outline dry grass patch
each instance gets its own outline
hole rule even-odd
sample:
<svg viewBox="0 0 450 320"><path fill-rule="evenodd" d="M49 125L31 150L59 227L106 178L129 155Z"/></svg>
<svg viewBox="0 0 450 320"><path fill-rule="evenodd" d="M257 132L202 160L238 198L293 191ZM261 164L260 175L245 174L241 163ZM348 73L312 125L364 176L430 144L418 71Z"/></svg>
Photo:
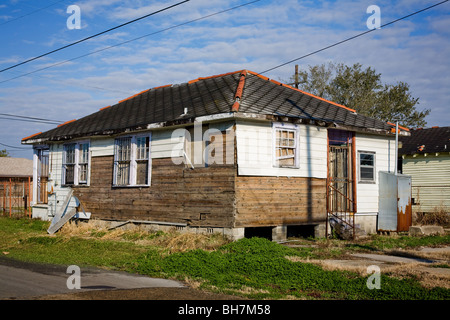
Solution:
<svg viewBox="0 0 450 320"><path fill-rule="evenodd" d="M177 252L184 252L190 250L201 249L207 251L212 251L225 244L231 242L220 234L210 234L180 233L174 228L166 232L149 230L139 225L129 225L125 228L108 229L107 227L99 225L92 221L80 223L67 223L60 229L59 234L65 237L72 237L91 238L115 241L125 241L134 243L143 246L155 246L165 250L170 254Z"/></svg>

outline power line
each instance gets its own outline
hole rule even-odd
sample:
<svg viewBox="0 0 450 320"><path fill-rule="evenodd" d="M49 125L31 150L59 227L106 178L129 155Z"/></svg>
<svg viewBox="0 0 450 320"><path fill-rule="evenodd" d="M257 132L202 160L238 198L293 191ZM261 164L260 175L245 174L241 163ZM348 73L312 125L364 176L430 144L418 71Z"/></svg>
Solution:
<svg viewBox="0 0 450 320"><path fill-rule="evenodd" d="M262 0L255 0L250 2L246 3L220 11L195 19L176 25L157 31L132 39L93 51L70 59L58 62L48 66L26 73L1 81L0 80L0 84L7 82L26 76L57 66L91 55L117 47L131 42L135 41L173 29L189 24L203 20L223 13L238 9L242 7L250 5Z"/></svg>
<svg viewBox="0 0 450 320"><path fill-rule="evenodd" d="M52 124L60 124L64 122L64 121L55 120L42 118L33 117L18 115L2 113L0 113L0 116L4 116L0 118L0 120L8 120L19 121L34 122Z"/></svg>
<svg viewBox="0 0 450 320"><path fill-rule="evenodd" d="M55 2L45 7L40 8L28 13L18 17L14 18L10 20L8 20L0 24L0 26L4 25L9 23L20 19L46 9L59 3L66 1L67 0L62 0Z"/></svg>
<svg viewBox="0 0 450 320"><path fill-rule="evenodd" d="M162 12L170 9L190 1L191 0L185 0L175 4L153 12L149 14L143 16L132 20L122 24L106 30L93 35L71 43L59 48L29 59L16 64L1 70L0 69L0 73L14 68L21 65L25 64L38 59L67 48L88 40L104 34L130 24L148 17Z"/></svg>
<svg viewBox="0 0 450 320"><path fill-rule="evenodd" d="M326 50L359 37L367 34L378 29L371 29L361 33L348 38L312 52L297 58L291 60L264 71L259 74L262 74L268 72L289 64L305 58L315 54ZM389 22L380 26L382 28L408 18L415 15L430 9L440 5L449 1L450 0L446 0L430 6L410 14L403 17Z"/></svg>
<svg viewBox="0 0 450 320"><path fill-rule="evenodd" d="M0 145L5 146L11 148L23 150L31 150L30 148L22 147L17 147L1 143L0 144ZM15 150L13 151L17 151L19 150Z"/></svg>

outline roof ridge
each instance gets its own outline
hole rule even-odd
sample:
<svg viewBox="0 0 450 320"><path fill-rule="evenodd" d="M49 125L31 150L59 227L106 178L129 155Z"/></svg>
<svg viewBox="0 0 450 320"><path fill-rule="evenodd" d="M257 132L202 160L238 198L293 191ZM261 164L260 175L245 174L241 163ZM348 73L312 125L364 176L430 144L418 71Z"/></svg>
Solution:
<svg viewBox="0 0 450 320"><path fill-rule="evenodd" d="M242 97L243 93L244 85L245 87L245 82L247 74L247 69L246 71L245 69L241 71L238 85L236 89L235 95L234 97L235 101L232 107L231 111L233 112L237 112L239 111L240 101Z"/></svg>

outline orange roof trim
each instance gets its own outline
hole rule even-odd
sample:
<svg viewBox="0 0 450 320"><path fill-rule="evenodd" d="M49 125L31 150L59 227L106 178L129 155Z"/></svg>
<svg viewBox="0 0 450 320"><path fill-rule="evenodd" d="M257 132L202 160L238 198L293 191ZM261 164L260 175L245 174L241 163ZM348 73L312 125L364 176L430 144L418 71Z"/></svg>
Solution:
<svg viewBox="0 0 450 320"><path fill-rule="evenodd" d="M109 108L112 106L105 106L107 107L100 108L99 111L101 111Z"/></svg>
<svg viewBox="0 0 450 320"><path fill-rule="evenodd" d="M399 129L407 131L411 131L407 128L399 125L399 127L398 125ZM389 122L387 122L388 124L393 126L395 127L396 125L396 124ZM395 133L395 128L393 128L390 130Z"/></svg>
<svg viewBox="0 0 450 320"><path fill-rule="evenodd" d="M22 139L21 141L27 140L31 138L41 134L43 132L40 132L36 133Z"/></svg>
<svg viewBox="0 0 450 320"><path fill-rule="evenodd" d="M173 84L170 84L166 85L155 87L152 89L151 90L161 89L162 88L171 87L172 85ZM142 93L146 91L149 91L147 90L144 91L140 93Z"/></svg>
<svg viewBox="0 0 450 320"><path fill-rule="evenodd" d="M71 120L70 120L56 126L59 127L60 127L75 121L77 120L75 119Z"/></svg>
<svg viewBox="0 0 450 320"><path fill-rule="evenodd" d="M145 90L144 90L129 97L119 101L118 103L121 103L128 100L133 98L141 94L150 90L152 89L147 89Z"/></svg>

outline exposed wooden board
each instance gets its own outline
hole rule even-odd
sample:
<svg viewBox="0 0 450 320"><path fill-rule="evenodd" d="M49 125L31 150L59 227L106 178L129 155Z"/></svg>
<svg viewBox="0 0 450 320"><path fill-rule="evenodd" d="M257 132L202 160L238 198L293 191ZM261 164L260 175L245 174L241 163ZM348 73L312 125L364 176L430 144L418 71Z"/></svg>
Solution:
<svg viewBox="0 0 450 320"><path fill-rule="evenodd" d="M185 222L189 220L191 224L199 224L212 226L231 227L233 219L234 187L234 178L236 170L233 166L229 167L218 166L213 168L201 168L193 170L187 169L182 165L175 165L170 159L154 159L152 166L152 186L143 188L112 187L113 157L97 157L92 160L91 174L93 182L90 187L84 188L74 187L75 193L79 196L87 210L92 212L93 217L108 219L128 220L133 219L172 222ZM199 213L208 213L202 221Z"/></svg>

